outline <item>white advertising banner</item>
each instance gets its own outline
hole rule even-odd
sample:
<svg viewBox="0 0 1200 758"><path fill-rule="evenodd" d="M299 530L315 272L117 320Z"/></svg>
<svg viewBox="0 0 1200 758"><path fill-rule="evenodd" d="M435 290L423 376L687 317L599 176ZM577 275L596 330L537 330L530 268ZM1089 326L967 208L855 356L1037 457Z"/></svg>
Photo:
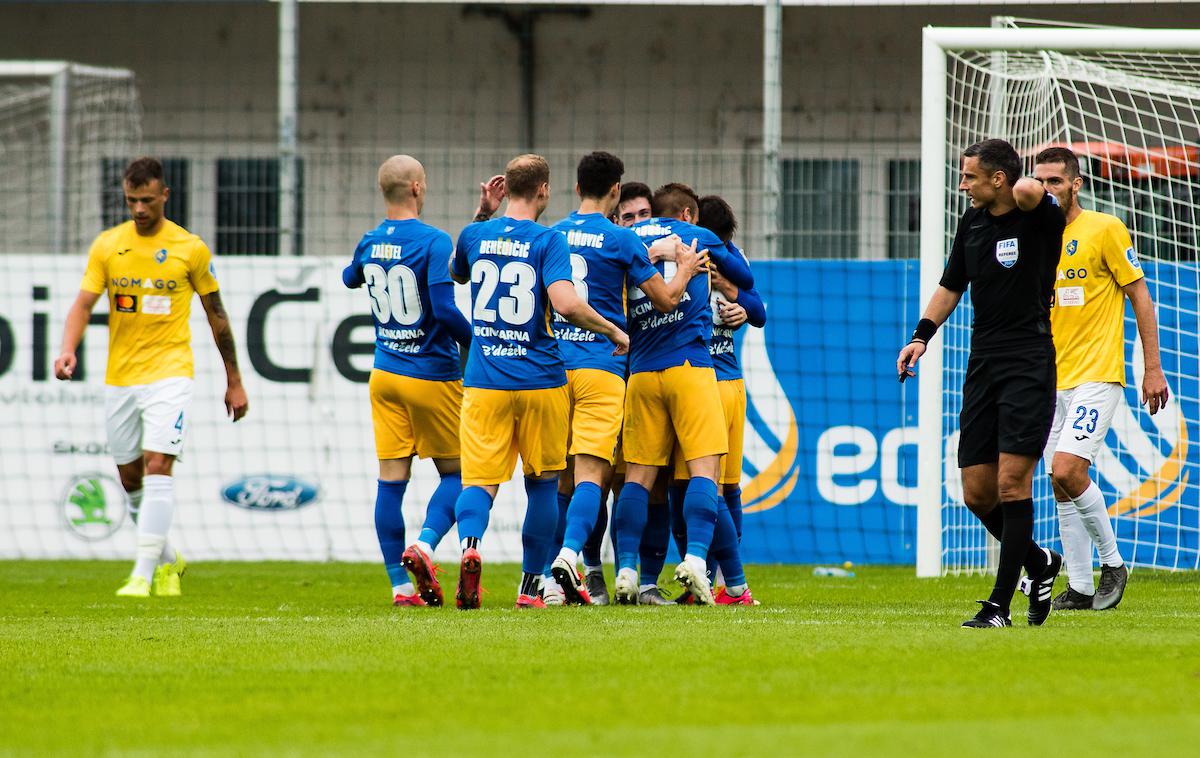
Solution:
<svg viewBox="0 0 1200 758"><path fill-rule="evenodd" d="M377 471L366 379L372 364L374 332L365 292L344 289L340 276L342 260L317 258L225 258L216 263L223 300L233 322L241 370L250 401L248 416L234 425L224 415L225 375L199 299L193 299L190 325L196 366L194 394L184 452L174 469L177 506L172 538L188 556L203 559L373 560L380 556L372 523ZM0 257L0 420L0 558L132 558L136 531L127 518L114 462L108 454L104 422L104 369L107 349L106 300L101 300L85 340L78 380L62 383L52 377L65 315L78 290L84 264L83 258L33 255ZM524 489L519 480L502 488L492 513L485 546L488 559L520 560ZM417 461L403 507L410 540L416 537L438 477L431 461ZM454 531L438 552L443 559L457 556Z"/></svg>

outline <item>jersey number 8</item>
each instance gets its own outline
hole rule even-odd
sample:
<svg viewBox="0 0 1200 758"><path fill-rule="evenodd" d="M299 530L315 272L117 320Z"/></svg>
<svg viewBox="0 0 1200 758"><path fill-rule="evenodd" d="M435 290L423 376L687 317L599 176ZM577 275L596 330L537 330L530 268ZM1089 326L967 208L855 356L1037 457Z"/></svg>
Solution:
<svg viewBox="0 0 1200 758"><path fill-rule="evenodd" d="M422 311L416 275L411 269L403 265L395 265L386 271L379 264L368 264L363 267L363 272L371 302L373 314L380 323L386 323L391 320L405 326L415 325L420 319Z"/></svg>

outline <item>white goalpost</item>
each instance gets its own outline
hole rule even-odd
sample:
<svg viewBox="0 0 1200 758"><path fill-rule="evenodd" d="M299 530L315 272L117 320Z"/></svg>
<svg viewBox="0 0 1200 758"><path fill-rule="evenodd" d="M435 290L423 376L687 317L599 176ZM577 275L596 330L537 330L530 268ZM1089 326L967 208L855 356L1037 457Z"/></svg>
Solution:
<svg viewBox="0 0 1200 758"><path fill-rule="evenodd" d="M1130 230L1157 308L1164 366L1173 397L1167 408L1153 417L1139 404L1142 356L1131 313L1126 314L1127 390L1093 474L1105 493L1124 557L1134 565L1174 569L1200 569L1200 459L1196 445L1200 412L1197 311L1200 306L1200 278L1197 271L1200 212L1200 31L1102 28L926 28L923 40L920 263L921 307L935 292L965 200L956 189L959 155L969 144L991 136L1010 140L1032 169L1032 156L1046 145L1070 145L1080 157L1085 180L1084 206L1119 216ZM963 504L956 458L961 385L969 347L971 312L968 295L923 356L919 384L919 492L916 575L924 577L987 570L987 536ZM1050 544L1058 539L1052 496L1040 466L1035 486L1036 538Z"/></svg>
<svg viewBox="0 0 1200 758"><path fill-rule="evenodd" d="M134 74L126 69L97 67L59 61L0 61L0 202L0 253L76 251L102 227L104 159L128 159L141 141L141 112Z"/></svg>

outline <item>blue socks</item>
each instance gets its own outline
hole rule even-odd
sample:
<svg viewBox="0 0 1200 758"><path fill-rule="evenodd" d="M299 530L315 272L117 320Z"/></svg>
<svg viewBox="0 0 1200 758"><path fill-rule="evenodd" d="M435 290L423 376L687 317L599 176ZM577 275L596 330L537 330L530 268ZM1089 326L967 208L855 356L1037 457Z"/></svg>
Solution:
<svg viewBox="0 0 1200 758"><path fill-rule="evenodd" d="M687 544L687 553L702 558L706 558L712 539L717 516L717 485L713 480L701 477L692 477L689 482L683 501L683 516L686 524Z"/></svg>
<svg viewBox="0 0 1200 758"><path fill-rule="evenodd" d="M463 541L473 540L477 542L481 539L488 525L492 499L484 488L477 486L468 486L463 489L455 504L455 518L458 524L459 539Z"/></svg>
<svg viewBox="0 0 1200 758"><path fill-rule="evenodd" d="M523 556L522 561L522 573L542 576L547 562L547 556L553 541L558 522L557 487L557 479L538 480L526 477L525 483L528 500L522 531Z"/></svg>
<svg viewBox="0 0 1200 758"><path fill-rule="evenodd" d="M618 571L627 568L636 570L639 557L639 550L648 517L648 505L649 493L644 487L635 483L625 482L616 505L613 522L617 556Z"/></svg>
<svg viewBox="0 0 1200 758"><path fill-rule="evenodd" d="M455 504L462 490L461 475L457 473L443 475L429 503L419 539L435 549L455 522Z"/></svg>
<svg viewBox="0 0 1200 758"><path fill-rule="evenodd" d="M739 543L742 537L742 519L743 517L741 496L742 492L739 486L735 485L726 485L726 489L723 495L724 500L733 522Z"/></svg>
<svg viewBox="0 0 1200 758"><path fill-rule="evenodd" d="M375 505L375 526L386 570L393 587L400 586L410 581L400 560L406 547L405 540L405 527L402 511L402 503L408 482L378 480L377 495Z"/></svg>
<svg viewBox="0 0 1200 758"><path fill-rule="evenodd" d="M567 526L569 504L572 496L557 491L557 499L558 515L553 539L547 551L544 574L547 578L551 578L551 565L564 543L564 537Z"/></svg>
<svg viewBox="0 0 1200 758"><path fill-rule="evenodd" d="M741 559L737 533L731 513L723 499L718 502L718 510L710 556L710 564L714 558L722 573L727 587L738 587L746 583L744 571Z"/></svg>
<svg viewBox="0 0 1200 758"><path fill-rule="evenodd" d="M680 559L684 557L687 551L687 531L683 513L683 502L687 486L684 482L679 484L673 483L668 488L668 500L670 515L670 528Z"/></svg>
<svg viewBox="0 0 1200 758"><path fill-rule="evenodd" d="M569 503L569 507L566 511L565 533L560 545L578 553L584 547L596 525L601 505L601 489L596 483L584 482L577 485Z"/></svg>
<svg viewBox="0 0 1200 758"><path fill-rule="evenodd" d="M639 549L640 559L640 585L657 585L659 576L665 563L670 536L671 514L667 503L650 503L648 511L648 517Z"/></svg>

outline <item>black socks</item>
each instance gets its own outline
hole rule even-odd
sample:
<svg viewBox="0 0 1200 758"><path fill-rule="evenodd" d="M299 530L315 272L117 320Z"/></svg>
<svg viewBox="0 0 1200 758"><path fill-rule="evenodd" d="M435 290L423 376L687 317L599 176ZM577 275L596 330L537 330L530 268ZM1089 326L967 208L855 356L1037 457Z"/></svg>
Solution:
<svg viewBox="0 0 1200 758"><path fill-rule="evenodd" d="M992 512L1000 511L1002 522L999 562L995 584L989 600L1007 611L1018 585L1021 569L1035 549L1041 557L1040 565L1033 566L1036 570L1030 572L1031 576L1039 576L1045 569L1045 554L1038 549L1033 541L1033 503L1031 498L1021 500L1001 502L998 508Z"/></svg>

